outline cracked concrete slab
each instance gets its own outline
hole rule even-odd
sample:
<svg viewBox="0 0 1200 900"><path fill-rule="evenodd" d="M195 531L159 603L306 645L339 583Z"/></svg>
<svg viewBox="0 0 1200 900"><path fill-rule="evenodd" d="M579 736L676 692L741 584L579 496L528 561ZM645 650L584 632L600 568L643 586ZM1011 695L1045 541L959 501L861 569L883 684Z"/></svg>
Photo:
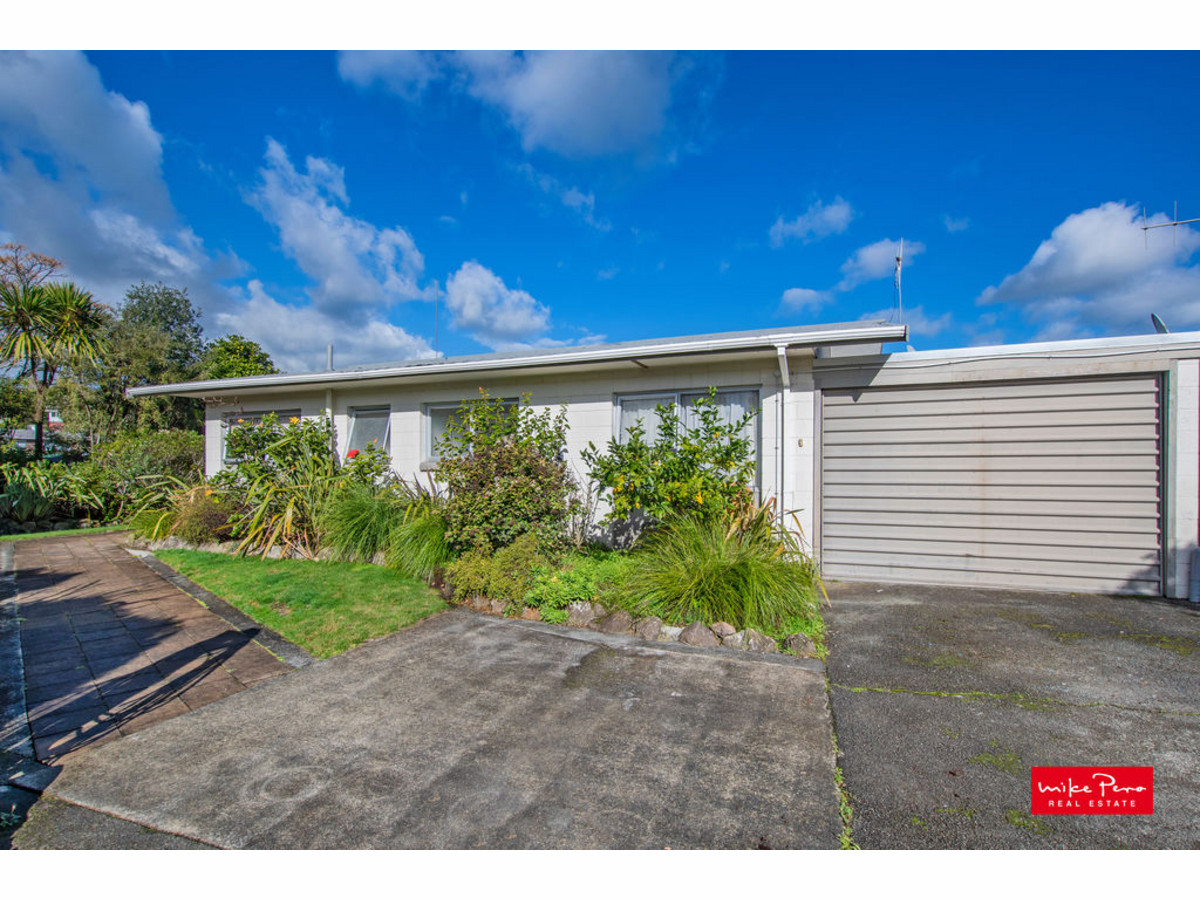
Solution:
<svg viewBox="0 0 1200 900"><path fill-rule="evenodd" d="M245 848L661 848L710 847L837 848L841 830L823 668L813 660L755 658L729 650L704 651L496 618L456 610L276 679L119 741L79 753L46 793L60 802L13 839L19 847L74 845L69 829L55 829L54 810L75 805L209 845Z"/></svg>
<svg viewBox="0 0 1200 900"><path fill-rule="evenodd" d="M1200 848L1200 776L1194 764L1200 742L1200 609L1185 603L1145 599L915 586L835 584L830 587L831 696L845 779L855 807L854 838L863 848ZM1101 765L1154 766L1156 811L1150 816L1030 816L1030 766Z"/></svg>

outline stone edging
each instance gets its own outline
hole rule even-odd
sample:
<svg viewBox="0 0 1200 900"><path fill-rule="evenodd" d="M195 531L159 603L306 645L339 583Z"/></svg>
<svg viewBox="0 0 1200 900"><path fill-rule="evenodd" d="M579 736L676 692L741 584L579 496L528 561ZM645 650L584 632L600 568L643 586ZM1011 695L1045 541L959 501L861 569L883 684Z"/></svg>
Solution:
<svg viewBox="0 0 1200 900"><path fill-rule="evenodd" d="M753 629L737 630L727 623L719 622L710 627L698 622L683 627L667 625L656 616L635 619L625 610L609 611L600 604L586 601L569 603L567 627L591 629L609 635L631 634L650 642L678 642L692 647L709 648L723 647L758 653L780 653L776 640ZM785 639L785 649L794 656L817 658L816 648L805 634L794 634ZM462 605L481 613L503 616L506 609L503 602L476 596ZM540 622L540 613L534 608L526 608L520 619Z"/></svg>

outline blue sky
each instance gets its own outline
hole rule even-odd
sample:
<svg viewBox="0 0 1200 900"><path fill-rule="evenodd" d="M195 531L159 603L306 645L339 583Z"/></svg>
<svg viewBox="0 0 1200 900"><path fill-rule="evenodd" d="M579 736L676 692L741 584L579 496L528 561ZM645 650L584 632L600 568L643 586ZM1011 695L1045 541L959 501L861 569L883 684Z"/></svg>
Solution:
<svg viewBox="0 0 1200 900"><path fill-rule="evenodd" d="M904 306L916 349L1147 332L1154 311L1174 330L1200 328L1200 231L1187 227L1141 232L1143 205L1151 223L1199 216L1200 53L759 53L388 53L0 53L0 241L14 240L66 260L70 275L112 305L140 278L186 287L202 308L209 337L236 331L258 340L290 371L320 368L332 340L339 365L448 354L895 316L894 246L905 239Z"/></svg>

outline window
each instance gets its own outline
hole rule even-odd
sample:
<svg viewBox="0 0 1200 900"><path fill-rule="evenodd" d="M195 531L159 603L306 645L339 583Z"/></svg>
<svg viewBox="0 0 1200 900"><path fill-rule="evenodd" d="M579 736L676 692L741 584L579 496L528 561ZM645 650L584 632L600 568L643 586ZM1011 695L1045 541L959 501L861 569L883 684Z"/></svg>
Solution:
<svg viewBox="0 0 1200 900"><path fill-rule="evenodd" d="M684 429L692 428L699 422L695 408L696 400L708 396L708 390L634 395L617 398L619 439L622 443L626 442L630 428L640 419L645 430L646 441L652 443L656 442L660 420L656 410L658 405L673 405ZM727 425L739 421L749 412L760 408L758 389L729 389L716 391L715 399L720 415L720 421ZM747 425L747 437L751 440L757 467L759 458L759 415Z"/></svg>
<svg viewBox="0 0 1200 900"><path fill-rule="evenodd" d="M373 444L381 449L390 456L390 407L356 407L350 409L350 418L349 435L346 447L346 453L363 450Z"/></svg>
<svg viewBox="0 0 1200 900"><path fill-rule="evenodd" d="M425 447L423 468L431 468L441 459L436 447L445 434L449 423L463 403L459 403L427 404L425 408L426 427L425 432ZM517 399L506 399L502 401L505 409L515 408L518 404Z"/></svg>
<svg viewBox="0 0 1200 900"><path fill-rule="evenodd" d="M280 423L286 424L292 418L301 418L301 409L284 409L282 410L271 410L232 412L224 414L222 422L222 461L227 465L237 461L228 457L226 450L226 443L225 439L228 429L236 425L258 425L268 415L274 414Z"/></svg>

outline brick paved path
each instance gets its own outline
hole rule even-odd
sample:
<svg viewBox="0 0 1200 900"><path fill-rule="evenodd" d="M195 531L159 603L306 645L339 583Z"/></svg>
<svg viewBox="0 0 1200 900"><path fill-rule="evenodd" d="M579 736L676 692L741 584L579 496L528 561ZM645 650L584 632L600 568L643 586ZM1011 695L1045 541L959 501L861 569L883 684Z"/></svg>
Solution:
<svg viewBox="0 0 1200 900"><path fill-rule="evenodd" d="M253 633L240 631L169 583L123 549L124 534L109 534L16 542L15 563L28 712L36 758L55 763L71 752L131 733L233 694L257 682L292 669L253 641Z"/></svg>

